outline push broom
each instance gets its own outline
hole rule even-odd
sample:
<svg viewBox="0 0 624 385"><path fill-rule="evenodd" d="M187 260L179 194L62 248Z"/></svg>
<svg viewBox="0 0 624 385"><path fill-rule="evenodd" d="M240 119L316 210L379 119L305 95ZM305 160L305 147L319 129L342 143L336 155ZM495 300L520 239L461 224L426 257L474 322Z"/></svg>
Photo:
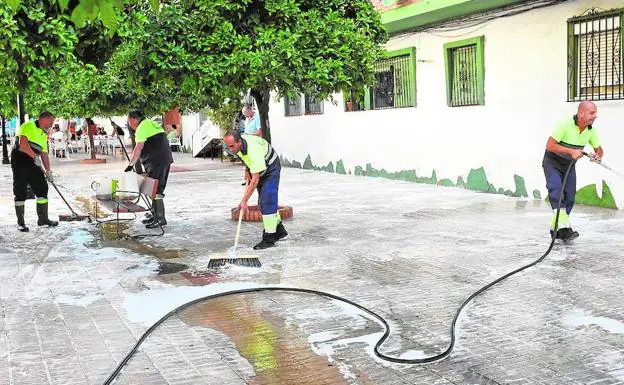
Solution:
<svg viewBox="0 0 624 385"><path fill-rule="evenodd" d="M54 188L63 201L72 213L70 214L59 214L59 221L69 222L74 221L78 221L87 220L90 224L91 220L90 215L83 215L77 214L69 204L54 182L50 181L50 183Z"/></svg>
<svg viewBox="0 0 624 385"><path fill-rule="evenodd" d="M228 263L230 264L248 267L262 267L261 263L258 257L254 255L247 255L241 256L237 255L236 251L238 243L243 215L243 213L239 207L238 216L238 222L234 245L231 249L228 250L228 258L211 258L208 264L208 268L214 268L223 266Z"/></svg>

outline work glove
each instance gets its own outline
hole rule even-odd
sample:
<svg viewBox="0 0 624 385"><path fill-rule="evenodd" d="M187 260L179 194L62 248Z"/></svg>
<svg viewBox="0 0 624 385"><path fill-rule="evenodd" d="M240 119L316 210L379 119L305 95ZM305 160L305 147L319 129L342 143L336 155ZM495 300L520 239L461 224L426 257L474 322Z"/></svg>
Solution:
<svg viewBox="0 0 624 385"><path fill-rule="evenodd" d="M124 172L129 172L133 170L133 165L129 165L125 168Z"/></svg>
<svg viewBox="0 0 624 385"><path fill-rule="evenodd" d="M54 177L52 172L51 171L47 171L49 172L46 172L45 176L48 182L53 183L54 183Z"/></svg>

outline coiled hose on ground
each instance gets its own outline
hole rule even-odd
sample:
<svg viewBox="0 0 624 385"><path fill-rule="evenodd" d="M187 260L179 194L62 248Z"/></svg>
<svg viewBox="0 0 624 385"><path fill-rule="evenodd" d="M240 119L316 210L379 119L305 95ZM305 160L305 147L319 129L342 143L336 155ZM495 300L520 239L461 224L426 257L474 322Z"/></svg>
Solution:
<svg viewBox="0 0 624 385"><path fill-rule="evenodd" d="M560 210L564 192L564 188L562 188L559 196L554 229L549 247L539 258L500 277L477 290L464 300L457 310L450 327L451 339L448 347L440 353L430 357L409 359L388 356L378 351L390 334L390 327L387 321L380 315L352 301L333 294L310 289L278 287L261 287L229 291L206 296L186 303L169 312L152 325L139 339L134 346L119 364L103 384L108 385L112 383L146 338L160 325L170 317L185 309L198 303L217 298L240 294L273 291L312 294L343 302L355 307L375 318L384 326L385 332L374 347L374 353L379 358L390 362L404 364L421 364L439 361L449 356L455 346L457 320L465 307L475 298L495 285L516 274L541 262L553 249L555 242ZM569 174L577 161L573 160L568 167L564 176L562 186L566 185Z"/></svg>

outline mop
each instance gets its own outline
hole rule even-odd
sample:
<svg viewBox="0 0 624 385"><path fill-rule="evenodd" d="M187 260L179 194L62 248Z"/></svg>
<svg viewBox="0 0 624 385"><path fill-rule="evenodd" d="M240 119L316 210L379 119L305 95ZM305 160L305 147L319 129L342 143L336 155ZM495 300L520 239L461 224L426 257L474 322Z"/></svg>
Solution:
<svg viewBox="0 0 624 385"><path fill-rule="evenodd" d="M54 182L50 181L50 183L54 188L63 201L71 212L71 216L70 214L59 214L59 221L69 222L72 221L78 221L87 220L90 224L91 220L90 215L83 215L77 214L69 204L58 188Z"/></svg>

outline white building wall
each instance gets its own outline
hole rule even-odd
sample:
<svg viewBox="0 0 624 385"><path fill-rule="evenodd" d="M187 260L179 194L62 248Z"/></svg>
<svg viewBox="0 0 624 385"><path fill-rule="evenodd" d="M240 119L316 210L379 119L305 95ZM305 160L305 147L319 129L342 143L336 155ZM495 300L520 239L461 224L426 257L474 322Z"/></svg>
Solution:
<svg viewBox="0 0 624 385"><path fill-rule="evenodd" d="M387 44L387 50L417 47L417 107L375 111L345 112L341 95L336 95L337 107L326 101L323 115L285 117L283 101L273 100L270 109L272 140L277 151L287 158L302 163L309 153L315 165L322 166L342 159L347 170L370 163L374 168L395 171L415 169L418 176L430 176L435 169L438 179L447 178L455 182L460 175L466 180L470 169L484 167L489 182L496 186L515 191L514 174L524 177L529 197L534 189L540 190L543 199L547 194L541 163L546 141L556 122L575 113L577 104L567 102L567 19L594 7L605 9L624 7L623 0L578 0L491 21L482 25L446 34L415 33L394 38ZM485 35L485 106L448 107L446 103L446 81L443 44ZM605 151L604 163L624 172L624 155L618 148L624 137L624 101L598 101L598 118L594 125L601 137ZM584 159L578 163L578 187L596 183L600 196L602 179L607 180L619 207L624 207L624 181Z"/></svg>

